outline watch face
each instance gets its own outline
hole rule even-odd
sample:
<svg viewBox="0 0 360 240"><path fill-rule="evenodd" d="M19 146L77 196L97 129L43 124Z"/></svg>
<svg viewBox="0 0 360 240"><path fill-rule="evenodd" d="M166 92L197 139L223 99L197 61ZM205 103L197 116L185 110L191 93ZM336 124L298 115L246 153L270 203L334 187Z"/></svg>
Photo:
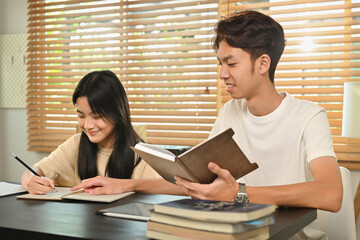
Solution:
<svg viewBox="0 0 360 240"><path fill-rule="evenodd" d="M246 194L246 187L244 183L239 183L239 193L242 193Z"/></svg>

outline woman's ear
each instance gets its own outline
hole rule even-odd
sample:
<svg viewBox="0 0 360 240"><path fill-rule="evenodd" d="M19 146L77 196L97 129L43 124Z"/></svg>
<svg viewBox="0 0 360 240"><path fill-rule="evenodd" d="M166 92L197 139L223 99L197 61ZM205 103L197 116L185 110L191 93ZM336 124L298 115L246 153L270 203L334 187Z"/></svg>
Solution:
<svg viewBox="0 0 360 240"><path fill-rule="evenodd" d="M259 64L259 68L258 70L260 74L264 74L269 71L270 66L271 62L271 60L269 56L270 55L264 54L262 55L258 58Z"/></svg>

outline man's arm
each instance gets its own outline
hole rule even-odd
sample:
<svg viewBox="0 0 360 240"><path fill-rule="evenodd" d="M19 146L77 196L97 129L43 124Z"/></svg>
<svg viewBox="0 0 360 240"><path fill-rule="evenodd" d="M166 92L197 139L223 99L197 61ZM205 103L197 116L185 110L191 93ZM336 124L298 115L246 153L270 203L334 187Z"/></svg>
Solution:
<svg viewBox="0 0 360 240"><path fill-rule="evenodd" d="M247 187L247 193L251 202L276 204L282 206L311 207L329 211L336 212L340 210L342 201L342 183L340 171L337 162L333 157L321 157L310 161L310 169L314 177L314 181L300 183L280 186L266 187Z"/></svg>
<svg viewBox="0 0 360 240"><path fill-rule="evenodd" d="M316 208L329 211L336 212L340 210L342 201L342 182L339 167L334 157L321 157L311 161L310 168L315 181L278 186L255 187L247 186L247 192L250 202L255 203L275 204L281 206L310 207ZM216 164L213 163L208 165L211 171L218 175L217 179L212 184L201 184L193 183L183 179L177 178L177 184L183 189L185 193L195 198L221 200L230 201L234 199L237 194L238 189L238 185L234 179L227 170L219 168Z"/></svg>

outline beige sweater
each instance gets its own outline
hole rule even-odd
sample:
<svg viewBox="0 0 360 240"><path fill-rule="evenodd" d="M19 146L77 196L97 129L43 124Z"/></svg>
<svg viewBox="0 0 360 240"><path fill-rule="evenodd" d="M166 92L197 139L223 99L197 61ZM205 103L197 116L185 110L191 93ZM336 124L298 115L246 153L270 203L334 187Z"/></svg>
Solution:
<svg viewBox="0 0 360 240"><path fill-rule="evenodd" d="M79 147L81 133L79 133L74 135L67 140L63 143L47 157L43 158L42 160L35 164L43 172L45 176L54 180L56 186L66 186L71 187L82 183L78 175L77 166L78 147ZM135 167L131 179L157 178L160 176L143 160ZM97 155L97 161L98 171L100 176L104 176L107 163L112 152L112 149L99 148Z"/></svg>

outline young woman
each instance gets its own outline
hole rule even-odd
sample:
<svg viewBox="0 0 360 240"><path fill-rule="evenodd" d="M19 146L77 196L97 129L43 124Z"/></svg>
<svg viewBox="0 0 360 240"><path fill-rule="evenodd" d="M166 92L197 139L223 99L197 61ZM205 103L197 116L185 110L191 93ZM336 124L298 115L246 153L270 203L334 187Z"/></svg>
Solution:
<svg viewBox="0 0 360 240"><path fill-rule="evenodd" d="M134 152L129 148L141 140L134 130L131 123L129 106L126 93L122 85L116 75L110 71L94 71L84 76L78 84L74 92L72 100L77 110L78 125L82 129L82 133L75 134L62 144L47 157L36 163L33 168L41 177L34 175L30 171L25 171L22 177L22 184L31 194L43 194L52 190L56 186L66 186L73 187L81 183L82 180L100 176L110 179L132 179L157 178L158 174L148 165L134 154Z"/></svg>

